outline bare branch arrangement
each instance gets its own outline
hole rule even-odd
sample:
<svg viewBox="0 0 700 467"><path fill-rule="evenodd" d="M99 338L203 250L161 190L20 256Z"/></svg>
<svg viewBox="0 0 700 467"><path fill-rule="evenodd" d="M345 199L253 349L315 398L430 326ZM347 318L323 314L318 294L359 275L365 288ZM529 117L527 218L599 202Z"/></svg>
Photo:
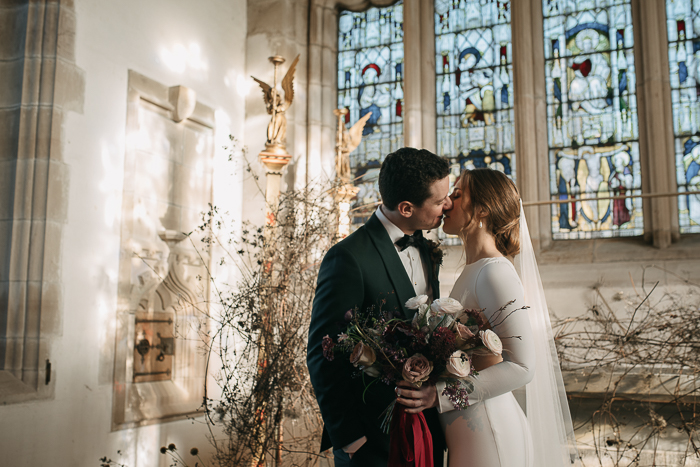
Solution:
<svg viewBox="0 0 700 467"><path fill-rule="evenodd" d="M640 290L632 283L632 294L619 292L606 299L600 285L593 286L594 302L583 316L559 321L553 324L560 359L564 372L580 449L591 454L583 457L586 465L614 466L679 465L700 465L700 348L700 286L686 281L682 288L674 291L645 283L644 275L652 266L645 269Z"/></svg>
<svg viewBox="0 0 700 467"><path fill-rule="evenodd" d="M265 226L239 224L213 206L204 214L200 231L209 232L202 246L215 256L220 253L219 265L233 266L238 276L235 283L222 283L213 275L209 278L214 297L209 318L215 324L204 339L210 357L222 363L215 375L222 395L214 399L206 396L204 408L211 441L216 451L215 465L273 465L316 465L323 454L319 454L322 421L309 379L306 363L307 335L319 266L324 254L337 240L337 206L334 202L331 183L325 185L283 192ZM257 177L248 165L247 170L257 182Z"/></svg>

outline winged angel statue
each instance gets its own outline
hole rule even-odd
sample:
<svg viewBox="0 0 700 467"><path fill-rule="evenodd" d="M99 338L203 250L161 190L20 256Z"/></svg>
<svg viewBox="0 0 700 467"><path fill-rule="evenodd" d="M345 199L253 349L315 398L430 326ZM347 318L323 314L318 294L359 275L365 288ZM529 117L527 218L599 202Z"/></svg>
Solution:
<svg viewBox="0 0 700 467"><path fill-rule="evenodd" d="M349 111L346 109L338 109L333 112L338 116L338 132L336 146L336 176L345 183L352 183L349 154L358 147L362 139L362 134L366 123L373 113L370 111L361 118L348 130L347 130L343 121L343 116Z"/></svg>
<svg viewBox="0 0 700 467"><path fill-rule="evenodd" d="M267 111L272 117L268 125L266 145L268 149L274 147L285 152L286 128L286 117L285 112L291 106L294 96L293 80L296 66L300 56L298 54L287 71L285 76L282 81L281 85L284 92L284 101L282 98L281 93L277 88L277 80L278 68L285 60L279 56L270 57L270 60L275 66L273 87L254 77L252 78L261 86L263 93L263 97Z"/></svg>

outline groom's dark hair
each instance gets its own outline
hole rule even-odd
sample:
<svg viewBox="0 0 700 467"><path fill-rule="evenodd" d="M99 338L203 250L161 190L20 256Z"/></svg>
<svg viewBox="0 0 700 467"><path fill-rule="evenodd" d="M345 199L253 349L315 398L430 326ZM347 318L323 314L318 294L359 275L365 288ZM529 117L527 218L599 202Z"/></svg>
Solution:
<svg viewBox="0 0 700 467"><path fill-rule="evenodd" d="M409 201L419 208L431 195L430 188L433 183L444 178L449 175L449 162L444 158L438 156L427 150L404 147L386 157L381 167L378 183L383 204L393 212L402 201Z"/></svg>

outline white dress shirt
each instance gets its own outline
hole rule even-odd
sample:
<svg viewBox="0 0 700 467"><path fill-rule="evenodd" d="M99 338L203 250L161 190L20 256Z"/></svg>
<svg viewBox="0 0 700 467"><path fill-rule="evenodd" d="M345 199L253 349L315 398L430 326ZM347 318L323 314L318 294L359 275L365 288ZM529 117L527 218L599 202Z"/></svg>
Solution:
<svg viewBox="0 0 700 467"><path fill-rule="evenodd" d="M401 251L399 247L394 245L409 278L415 290L415 296L422 295L427 295L432 301L432 289L428 277L427 265L423 264L418 248L414 246L410 246ZM377 217L385 228L393 244L405 236L404 232L387 218L382 211L383 207L381 204L376 211Z"/></svg>

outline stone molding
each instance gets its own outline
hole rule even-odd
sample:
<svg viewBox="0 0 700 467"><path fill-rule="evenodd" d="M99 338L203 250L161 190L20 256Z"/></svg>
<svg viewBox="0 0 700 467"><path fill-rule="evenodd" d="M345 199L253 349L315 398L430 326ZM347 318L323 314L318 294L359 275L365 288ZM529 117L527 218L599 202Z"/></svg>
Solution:
<svg viewBox="0 0 700 467"><path fill-rule="evenodd" d="M74 57L75 17L73 2L69 0L24 0L0 10L0 74L3 84L0 94L0 248L0 403L13 403L53 397L55 386L55 370L51 369L51 343L61 334L62 314L61 246L63 229L67 216L69 168L63 161L63 119L67 111L82 112L85 82L83 71L76 66Z"/></svg>

